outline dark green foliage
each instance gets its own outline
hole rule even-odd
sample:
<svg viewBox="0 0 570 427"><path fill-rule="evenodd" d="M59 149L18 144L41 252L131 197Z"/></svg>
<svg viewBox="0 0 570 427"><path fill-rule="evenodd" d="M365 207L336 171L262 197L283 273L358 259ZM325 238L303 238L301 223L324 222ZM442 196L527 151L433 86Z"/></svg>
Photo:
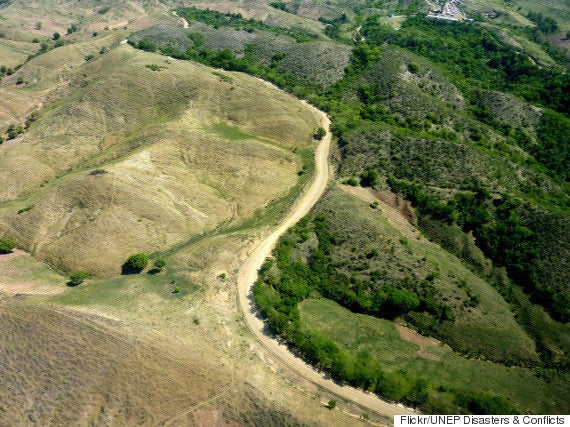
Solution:
<svg viewBox="0 0 570 427"><path fill-rule="evenodd" d="M97 13L103 15L107 13L110 9L110 7L106 6L107 7L103 7L98 10Z"/></svg>
<svg viewBox="0 0 570 427"><path fill-rule="evenodd" d="M456 394L456 400L459 405L467 408L470 413L478 415L497 414L507 415L520 413L511 403L501 396L495 396L488 394L470 392L464 391L458 391Z"/></svg>
<svg viewBox="0 0 570 427"><path fill-rule="evenodd" d="M150 42L143 38L138 43L134 44L136 48L150 52L154 52L157 50L157 46L154 43Z"/></svg>
<svg viewBox="0 0 570 427"><path fill-rule="evenodd" d="M8 136L8 139L13 139L20 135L20 134L24 132L24 127L19 125L10 124L6 131Z"/></svg>
<svg viewBox="0 0 570 427"><path fill-rule="evenodd" d="M287 3L283 2L274 2L270 3L270 6L276 9L281 10L286 12L290 12L287 7Z"/></svg>
<svg viewBox="0 0 570 427"><path fill-rule="evenodd" d="M5 238L0 240L0 254L6 254L12 252L12 250L16 248L18 244L14 241L8 238Z"/></svg>
<svg viewBox="0 0 570 427"><path fill-rule="evenodd" d="M192 8L178 8L177 13L189 21L199 21L215 28L224 27L229 27L237 29L242 29L249 32L257 30L262 30L289 36L295 39L299 42L306 42L317 38L317 35L308 33L301 31L278 27L271 26L259 21L252 19L245 19L239 14L226 14L215 11Z"/></svg>
<svg viewBox="0 0 570 427"><path fill-rule="evenodd" d="M551 69L542 68L532 63L527 55L522 55L513 48L500 42L493 34L479 25L449 22L416 17L406 20L398 32L390 27L378 24L375 18L371 18L366 21L361 31L366 37L366 43L380 45L387 43L394 44L423 56L443 65L455 83L466 89L476 85L487 88L511 92L531 102L541 104L561 112L570 110L570 75L561 73Z"/></svg>
<svg viewBox="0 0 570 427"><path fill-rule="evenodd" d="M135 274L139 273L147 266L148 262L148 255L143 253L140 253L129 256L125 262L122 266L122 274Z"/></svg>
<svg viewBox="0 0 570 427"><path fill-rule="evenodd" d="M360 182L361 186L366 187L374 187L378 185L379 180L379 176L377 171L373 169L366 169L360 176Z"/></svg>
<svg viewBox="0 0 570 427"><path fill-rule="evenodd" d="M322 127L318 127L314 135L314 138L318 140L322 140L322 139L327 133L327 131Z"/></svg>
<svg viewBox="0 0 570 427"><path fill-rule="evenodd" d="M534 156L537 161L541 163L567 181L570 179L570 119L560 113L546 109L543 114L537 134L538 138L538 144L529 144L523 141L523 146Z"/></svg>
<svg viewBox="0 0 570 427"><path fill-rule="evenodd" d="M88 54L90 55L87 55L84 57L85 61L89 61L93 59L95 56L92 54Z"/></svg>
<svg viewBox="0 0 570 427"><path fill-rule="evenodd" d="M56 31L53 35L52 39L55 41L59 40L61 38L61 34L57 32Z"/></svg>
<svg viewBox="0 0 570 427"><path fill-rule="evenodd" d="M25 207L18 210L17 213L19 214L29 211L34 208L34 205L29 205Z"/></svg>
<svg viewBox="0 0 570 427"><path fill-rule="evenodd" d="M89 273L84 271L78 271L71 274L70 279L68 283L69 286L76 286L82 283L89 277Z"/></svg>
<svg viewBox="0 0 570 427"><path fill-rule="evenodd" d="M533 22L537 25L541 32L547 35L555 33L560 30L557 22L553 19L545 16L541 13L537 13L530 10L527 15L528 19Z"/></svg>
<svg viewBox="0 0 570 427"><path fill-rule="evenodd" d="M77 32L78 30L78 29L77 25L73 24L67 29L67 34L71 34Z"/></svg>
<svg viewBox="0 0 570 427"><path fill-rule="evenodd" d="M343 181L343 184L353 186L358 186L359 182L358 181L355 177L351 177Z"/></svg>

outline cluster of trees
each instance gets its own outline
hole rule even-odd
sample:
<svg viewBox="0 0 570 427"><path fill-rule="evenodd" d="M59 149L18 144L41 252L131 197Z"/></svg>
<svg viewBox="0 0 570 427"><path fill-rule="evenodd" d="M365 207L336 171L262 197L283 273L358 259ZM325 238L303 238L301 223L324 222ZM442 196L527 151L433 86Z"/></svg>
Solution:
<svg viewBox="0 0 570 427"><path fill-rule="evenodd" d="M479 25L431 20L420 17L409 18L402 25L399 31L378 22L377 18L371 16L363 25L361 33L366 36L366 43L379 46L385 43L396 45L443 65L447 71L448 77L468 94L472 88L479 87L513 93L531 102L563 112L570 110L570 76L553 69L536 66L528 56L517 51L512 47L500 42L491 32Z"/></svg>
<svg viewBox="0 0 570 427"><path fill-rule="evenodd" d="M547 17L540 13L529 11L527 17L530 21L534 22L543 34L547 35L555 33L559 31L559 27L557 23L554 19Z"/></svg>
<svg viewBox="0 0 570 427"><path fill-rule="evenodd" d="M505 194L495 199L485 188L477 186L467 191L458 192L448 203L441 201L420 184L390 176L387 181L392 191L402 195L409 200L420 210L420 214L427 215L450 224L458 224L466 232L472 232L476 238L477 244L496 265L505 267L512 278L534 296L535 301L542 304L557 321L566 322L570 321L570 302L565 294L560 292L558 288L541 283L537 270L541 261L537 252L538 242L531 225L521 219L521 212L529 208L519 200Z"/></svg>
<svg viewBox="0 0 570 427"><path fill-rule="evenodd" d="M306 42L312 40L317 39L318 35L309 33L304 31L290 29L272 26L253 19L244 19L241 14L226 14L215 11L198 9L192 8L181 8L177 9L177 13L181 16L190 21L197 21L202 22L214 28L227 27L250 32L257 30L261 30L291 37L300 42Z"/></svg>
<svg viewBox="0 0 570 427"><path fill-rule="evenodd" d="M265 261L260 270L260 276L253 288L253 294L260 313L267 321L268 326L284 340L292 345L308 361L342 381L374 392L390 400L402 402L419 408L428 413L472 412L477 414L494 413L517 413L517 409L502 397L467 390L449 389L435 385L426 379L413 376L403 371L392 372L385 370L369 352L363 351L354 354L340 347L323 333L302 328L298 305L303 299L317 294L334 300L356 312L362 312L384 317L392 317L414 310L441 310L441 306L428 298L420 298L411 291L390 285L374 289L343 275L337 271L328 254L337 241L327 229L325 216L319 214L313 218L306 217L279 241L274 253L276 259ZM291 259L296 244L308 238L309 231L316 233L319 247L311 252L308 263ZM444 320L450 313L447 308L440 313Z"/></svg>

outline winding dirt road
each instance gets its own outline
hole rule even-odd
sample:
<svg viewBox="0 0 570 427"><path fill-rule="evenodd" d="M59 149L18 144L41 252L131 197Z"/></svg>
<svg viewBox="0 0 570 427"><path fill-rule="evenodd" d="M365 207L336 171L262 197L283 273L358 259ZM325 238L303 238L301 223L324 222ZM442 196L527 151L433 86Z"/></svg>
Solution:
<svg viewBox="0 0 570 427"><path fill-rule="evenodd" d="M270 255L279 237L290 227L307 214L323 193L329 179L328 155L331 141L331 135L329 131L317 148L315 154L315 177L311 184L298 200L291 211L271 234L258 244L238 272L238 291L239 303L243 313L246 324L262 345L279 360L303 377L323 388L345 399L352 401L369 410L390 417L397 414L414 414L413 410L402 406L385 402L374 395L348 386L342 386L330 380L290 352L286 346L264 334L264 322L256 316L253 303L249 298L251 287L257 278L258 270L266 258ZM322 125L323 129L329 129L330 122L326 114L309 105L317 116L322 118Z"/></svg>

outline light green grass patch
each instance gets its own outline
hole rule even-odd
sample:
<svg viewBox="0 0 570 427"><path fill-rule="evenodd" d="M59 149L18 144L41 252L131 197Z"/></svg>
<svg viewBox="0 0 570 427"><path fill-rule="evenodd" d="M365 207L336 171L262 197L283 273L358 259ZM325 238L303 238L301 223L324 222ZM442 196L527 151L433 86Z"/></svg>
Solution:
<svg viewBox="0 0 570 427"><path fill-rule="evenodd" d="M543 379L537 377L531 369L504 366L499 364L481 360L467 359L451 351L449 347L442 344L426 345L423 351L424 358L419 354L420 346L403 340L392 322L366 315L356 314L327 299L308 299L300 304L301 321L304 329L322 331L342 348L346 348L355 356L359 351L366 350L388 370L393 371L404 370L413 375L427 378L435 387L464 388L501 394L520 407L527 408L533 413L567 413L570 408L570 390L567 384L557 381L549 383Z"/></svg>

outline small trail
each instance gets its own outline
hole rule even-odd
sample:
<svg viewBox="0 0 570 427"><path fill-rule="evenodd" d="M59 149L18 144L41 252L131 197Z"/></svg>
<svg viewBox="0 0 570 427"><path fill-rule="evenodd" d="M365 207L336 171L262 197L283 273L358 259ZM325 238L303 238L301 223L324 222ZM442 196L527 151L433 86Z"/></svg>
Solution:
<svg viewBox="0 0 570 427"><path fill-rule="evenodd" d="M172 11L172 15L173 15L178 18L182 20L183 28L185 28L185 29L189 27L189 25L188 21L184 18L179 16L176 11Z"/></svg>
<svg viewBox="0 0 570 427"><path fill-rule="evenodd" d="M328 379L321 373L290 352L286 346L264 334L264 323L256 314L254 304L249 298L251 287L256 279L258 270L267 257L271 255L272 250L280 236L291 226L297 222L308 213L324 192L330 176L328 158L332 134L328 132L315 151L315 176L311 184L298 200L293 208L271 234L255 246L252 252L238 272L238 299L246 324L262 345L275 357L306 379L323 388L345 399L352 401L369 410L381 415L392 417L397 414L415 414L413 410L400 405L389 403L380 399L376 395L348 386L340 385ZM325 113L305 103L320 118L323 128L329 129L330 122Z"/></svg>

